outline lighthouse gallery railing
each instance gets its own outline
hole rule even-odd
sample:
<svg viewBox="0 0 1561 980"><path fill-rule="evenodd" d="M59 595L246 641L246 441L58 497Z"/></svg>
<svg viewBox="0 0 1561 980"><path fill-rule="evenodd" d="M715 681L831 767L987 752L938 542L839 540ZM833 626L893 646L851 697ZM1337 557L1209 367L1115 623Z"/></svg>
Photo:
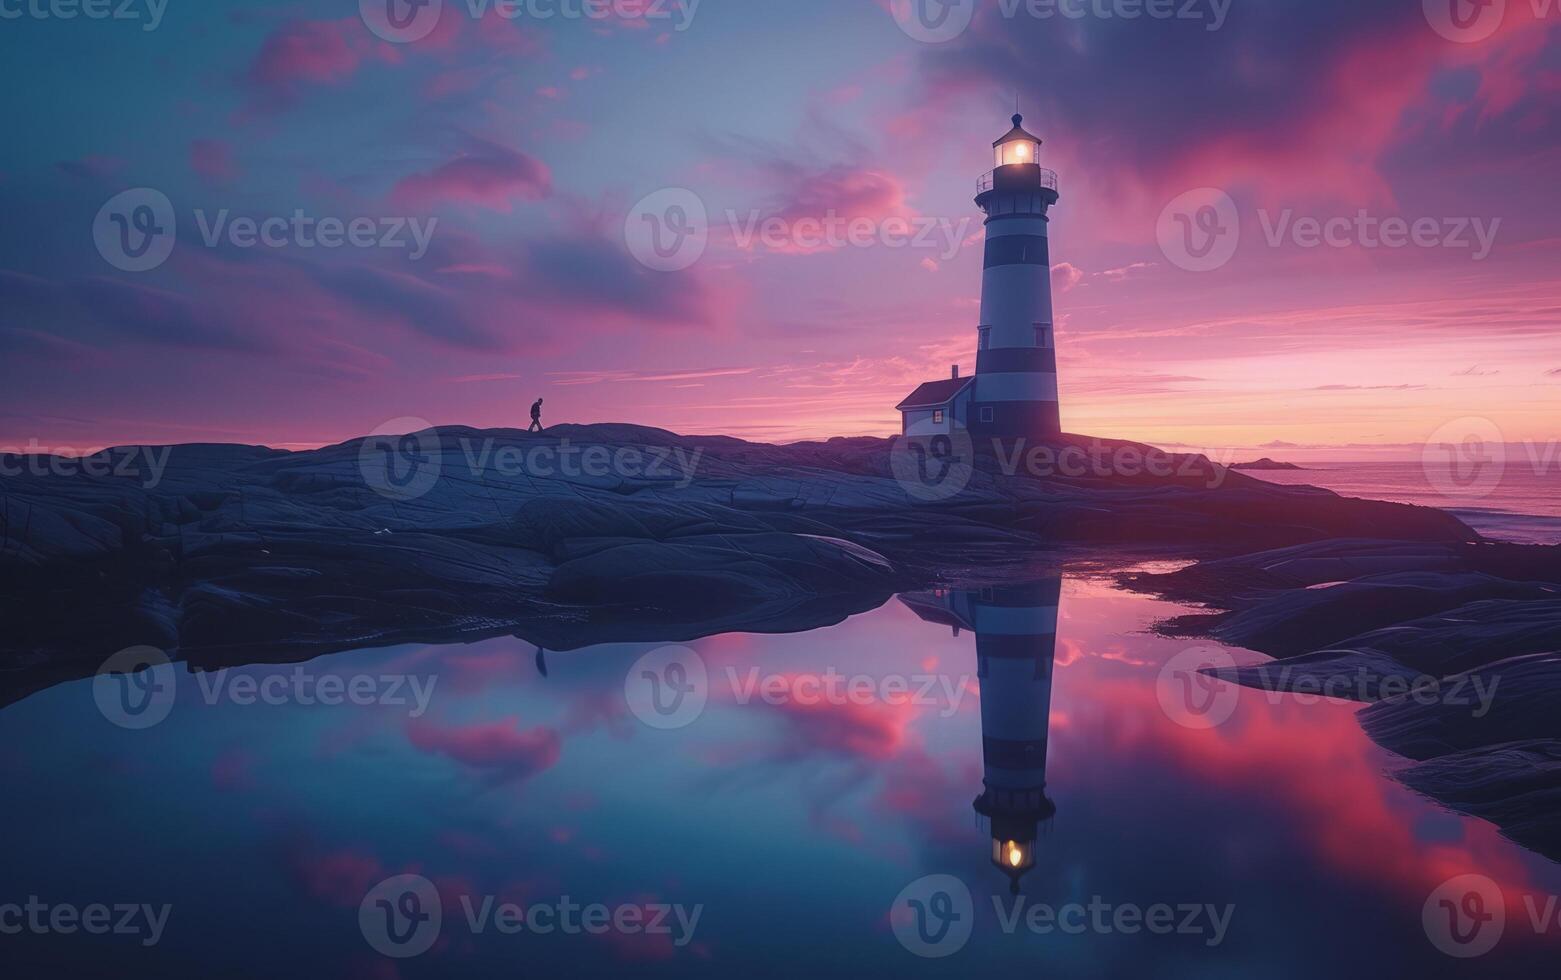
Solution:
<svg viewBox="0 0 1561 980"><path fill-rule="evenodd" d="M1038 168L1040 175L1040 186L1054 191L1058 189L1058 176L1055 171L1044 168ZM995 170L982 175L978 180L977 194L985 193L993 189Z"/></svg>

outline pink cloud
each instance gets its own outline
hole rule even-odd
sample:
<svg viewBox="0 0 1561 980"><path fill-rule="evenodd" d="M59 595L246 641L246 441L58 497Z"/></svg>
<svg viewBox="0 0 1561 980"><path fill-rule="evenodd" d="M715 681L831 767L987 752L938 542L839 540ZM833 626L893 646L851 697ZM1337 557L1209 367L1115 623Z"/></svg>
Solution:
<svg viewBox="0 0 1561 980"><path fill-rule="evenodd" d="M1070 263L1064 262L1052 267L1052 282L1054 291L1059 295L1067 292L1079 284L1084 274L1080 269Z"/></svg>
<svg viewBox="0 0 1561 980"><path fill-rule="evenodd" d="M231 182L238 176L238 168L233 159L231 146L223 141L211 139L197 139L192 142L190 148L190 161L192 170L199 176L213 184L223 184Z"/></svg>
<svg viewBox="0 0 1561 980"><path fill-rule="evenodd" d="M535 201L548 197L552 190L551 174L546 165L527 154L492 143L482 143L476 153L460 156L426 173L410 175L397 183L391 193L391 199L401 207L426 208L442 203L463 203L508 213L517 199Z"/></svg>
<svg viewBox="0 0 1561 980"><path fill-rule="evenodd" d="M501 779L526 779L550 768L560 759L561 739L555 730L541 726L521 731L515 718L500 722L443 728L423 720L412 721L407 728L408 738L414 746L423 751L443 756Z"/></svg>
<svg viewBox="0 0 1561 980"><path fill-rule="evenodd" d="M376 59L391 64L401 57L393 48L375 41L357 17L337 20L295 20L282 25L265 39L248 71L248 80L275 101L291 102L302 84L322 85L338 83L352 77L367 60Z"/></svg>

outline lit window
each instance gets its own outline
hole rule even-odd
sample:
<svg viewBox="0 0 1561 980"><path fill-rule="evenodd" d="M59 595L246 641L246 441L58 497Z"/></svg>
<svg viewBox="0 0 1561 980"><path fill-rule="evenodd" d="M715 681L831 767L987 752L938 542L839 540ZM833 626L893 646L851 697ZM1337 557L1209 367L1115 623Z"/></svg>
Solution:
<svg viewBox="0 0 1561 980"><path fill-rule="evenodd" d="M942 424L944 421L944 410L938 409L933 411L933 420L934 424Z"/></svg>

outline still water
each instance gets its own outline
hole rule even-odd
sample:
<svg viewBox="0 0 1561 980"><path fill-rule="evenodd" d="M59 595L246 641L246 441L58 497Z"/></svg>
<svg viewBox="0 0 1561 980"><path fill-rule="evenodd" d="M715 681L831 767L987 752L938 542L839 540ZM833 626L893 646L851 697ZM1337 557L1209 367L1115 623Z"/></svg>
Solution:
<svg viewBox="0 0 1561 980"><path fill-rule="evenodd" d="M0 711L1 826L9 843L0 860L0 951L8 976L342 977L711 976L1011 975L1077 977L1554 976L1561 924L1534 925L1524 903L1561 893L1561 869L1505 840L1488 824L1451 815L1391 780L1398 761L1360 733L1353 704L1309 703L1243 690L1206 717L1161 671L1190 645L1145 631L1184 608L1119 591L1095 567L992 588L906 595L833 627L785 636L721 635L684 644L618 644L542 654L516 638L459 646L368 650L286 667L256 666L205 676L170 667L163 721L132 730L91 679L58 685ZM1470 961L1443 955L1433 891L1463 873L1485 874L1507 891L1510 916L1494 950ZM109 906L108 935L87 935L70 916L94 905Z"/></svg>

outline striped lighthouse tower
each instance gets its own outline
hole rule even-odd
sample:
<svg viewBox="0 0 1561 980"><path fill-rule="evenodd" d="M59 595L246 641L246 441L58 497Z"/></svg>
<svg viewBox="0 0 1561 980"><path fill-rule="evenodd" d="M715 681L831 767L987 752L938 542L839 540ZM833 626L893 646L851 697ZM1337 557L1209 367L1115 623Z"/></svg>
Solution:
<svg viewBox="0 0 1561 980"><path fill-rule="evenodd" d="M991 861L1009 878L1011 891L1018 893L1020 878L1035 866L1035 847L1040 827L1054 816L1057 808L1045 793L1049 719L1061 577L1057 574L1034 582L972 591L914 594L901 599L925 620L971 629L976 635L983 750L983 790L972 805L991 835Z"/></svg>
<svg viewBox="0 0 1561 980"><path fill-rule="evenodd" d="M995 169L979 179L976 203L985 215L986 238L976 374L968 425L973 434L998 438L1040 438L1061 433L1048 238L1048 209L1059 200L1056 173L1038 164L1042 141L1022 128L1022 115L1014 115L1012 130L994 143Z"/></svg>

